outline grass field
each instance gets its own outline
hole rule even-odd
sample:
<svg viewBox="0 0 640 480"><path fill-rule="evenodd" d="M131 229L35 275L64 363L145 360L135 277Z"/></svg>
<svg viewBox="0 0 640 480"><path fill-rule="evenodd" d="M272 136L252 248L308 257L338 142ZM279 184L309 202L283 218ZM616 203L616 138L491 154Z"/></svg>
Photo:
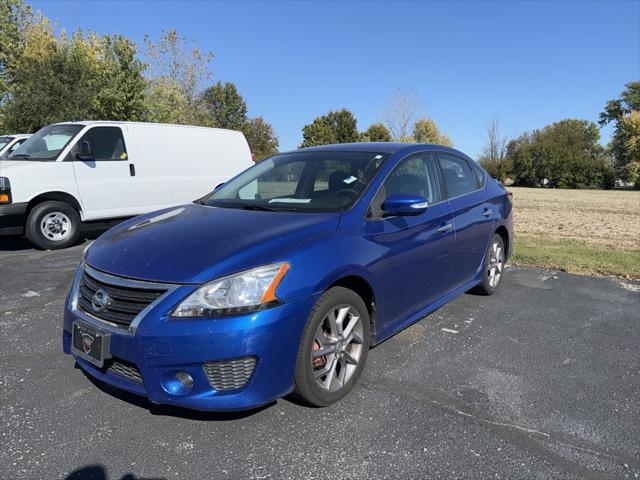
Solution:
<svg viewBox="0 0 640 480"><path fill-rule="evenodd" d="M524 188L509 188L513 192L515 239L513 263L544 266L573 272L608 274L640 279L640 191L569 190Z"/></svg>

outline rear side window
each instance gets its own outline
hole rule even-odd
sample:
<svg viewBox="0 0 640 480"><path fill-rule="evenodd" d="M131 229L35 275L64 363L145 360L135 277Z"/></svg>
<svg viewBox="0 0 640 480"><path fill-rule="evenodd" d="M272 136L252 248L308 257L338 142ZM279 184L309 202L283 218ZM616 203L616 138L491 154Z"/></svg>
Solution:
<svg viewBox="0 0 640 480"><path fill-rule="evenodd" d="M122 132L120 128L116 127L94 127L82 136L79 142L85 141L90 143L91 151L93 156L96 161L108 161L127 160L128 157Z"/></svg>
<svg viewBox="0 0 640 480"><path fill-rule="evenodd" d="M476 182L475 176L466 160L458 157L443 154L439 154L438 156L447 195L448 198L451 198L469 193L474 191L478 188Z"/></svg>
<svg viewBox="0 0 640 480"><path fill-rule="evenodd" d="M478 187L480 188L484 187L486 181L486 177L487 175L485 171L479 166L478 166L476 162L470 162L470 164L473 170L476 180Z"/></svg>

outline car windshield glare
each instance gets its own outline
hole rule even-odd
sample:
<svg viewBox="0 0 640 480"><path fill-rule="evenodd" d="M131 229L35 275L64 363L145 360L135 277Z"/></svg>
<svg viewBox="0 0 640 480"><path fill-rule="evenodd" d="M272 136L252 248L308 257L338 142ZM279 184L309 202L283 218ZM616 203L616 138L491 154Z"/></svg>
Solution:
<svg viewBox="0 0 640 480"><path fill-rule="evenodd" d="M203 199L201 203L209 206L261 210L308 212L332 212L343 211L351 207L360 196L372 179L388 155L374 152L315 151L311 152L300 151L271 157L250 168Z"/></svg>
<svg viewBox="0 0 640 480"><path fill-rule="evenodd" d="M52 125L43 128L29 138L15 151L8 156L8 159L19 160L54 161L69 142L84 126L81 125L62 124L64 125Z"/></svg>

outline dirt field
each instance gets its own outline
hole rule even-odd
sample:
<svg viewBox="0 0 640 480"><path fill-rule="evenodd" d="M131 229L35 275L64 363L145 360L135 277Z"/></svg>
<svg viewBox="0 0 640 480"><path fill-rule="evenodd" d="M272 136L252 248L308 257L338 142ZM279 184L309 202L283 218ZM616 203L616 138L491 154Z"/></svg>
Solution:
<svg viewBox="0 0 640 480"><path fill-rule="evenodd" d="M547 237L551 239L570 239L579 241L591 246L606 247L617 250L640 250L640 191L565 190L557 189L523 188L509 188L513 193L516 239L520 236Z"/></svg>

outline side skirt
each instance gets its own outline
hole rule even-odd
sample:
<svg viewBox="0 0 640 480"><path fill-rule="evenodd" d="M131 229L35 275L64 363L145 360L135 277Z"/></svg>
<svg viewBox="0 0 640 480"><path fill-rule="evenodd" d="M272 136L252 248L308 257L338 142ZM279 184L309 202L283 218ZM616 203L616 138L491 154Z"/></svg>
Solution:
<svg viewBox="0 0 640 480"><path fill-rule="evenodd" d="M395 328L382 332L376 332L378 333L371 346L381 343L406 328L422 319L469 290L481 283L483 270L481 270L472 280L449 292L398 324Z"/></svg>

